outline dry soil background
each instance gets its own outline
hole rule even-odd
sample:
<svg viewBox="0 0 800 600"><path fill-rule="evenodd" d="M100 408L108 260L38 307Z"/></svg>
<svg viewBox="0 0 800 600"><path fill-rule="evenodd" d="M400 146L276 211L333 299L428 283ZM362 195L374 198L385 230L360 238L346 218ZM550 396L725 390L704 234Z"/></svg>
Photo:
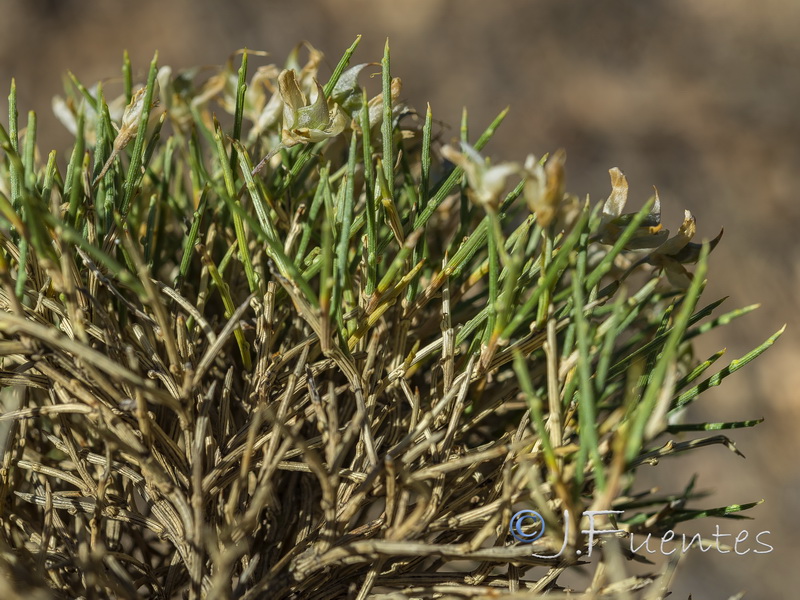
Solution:
<svg viewBox="0 0 800 600"><path fill-rule="evenodd" d="M743 588L751 599L797 598L800 585L797 512L800 501L800 472L797 468L800 370L796 368L800 344L794 312L800 287L800 246L796 241L800 183L800 3L792 0L541 0L537 1L417 0L390 2L362 0L324 0L289 2L242 0L137 0L2 0L0 27L0 87L16 77L21 112L33 107L40 115L41 150L66 148L65 134L50 113L50 98L61 90L61 75L69 68L85 83L119 75L122 50L128 48L141 77L155 49L160 50L160 63L178 67L222 63L232 51L245 46L269 51L278 63L298 40L308 40L326 53L330 67L358 33L364 35L357 60L378 60L387 35L391 41L394 73L404 79L403 96L418 108L430 101L436 118L458 124L462 105L467 104L475 131L509 103L513 110L488 150L495 156L515 160L563 147L568 151L568 188L600 200L609 191L608 168L617 165L627 173L635 200L643 201L657 185L671 226L677 227L683 207L697 214L700 236L711 237L724 225L724 240L713 255L708 300L729 294L728 308L760 301L762 308L700 345L704 356L725 345L733 359L788 322L787 333L769 353L701 402L693 416L718 421L764 417L768 420L754 431L733 432L746 462L716 446L701 451L699 462L673 464L676 480L684 482L697 471L703 486L717 491L708 506L766 499L744 526L752 532L771 529L775 550L770 556L688 555L680 570L674 598L725 598ZM722 523L723 530L738 532L742 523Z"/></svg>

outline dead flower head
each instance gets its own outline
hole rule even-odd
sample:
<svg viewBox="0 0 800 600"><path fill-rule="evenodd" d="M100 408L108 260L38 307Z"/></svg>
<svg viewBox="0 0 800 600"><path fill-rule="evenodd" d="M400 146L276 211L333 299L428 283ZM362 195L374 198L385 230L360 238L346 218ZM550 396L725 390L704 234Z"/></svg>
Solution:
<svg viewBox="0 0 800 600"><path fill-rule="evenodd" d="M497 211L500 201L500 196L506 185L506 181L509 176L520 171L519 166L515 163L502 163L492 166L488 159L484 159L473 147L463 142L461 152L450 146L444 146L441 151L443 156L452 163L464 170L471 191L470 198L477 204L487 210Z"/></svg>
<svg viewBox="0 0 800 600"><path fill-rule="evenodd" d="M678 289L684 290L688 288L691 282L692 275L683 265L697 262L703 244L690 242L696 232L696 220L689 210L685 211L684 221L675 236L669 238L669 230L662 227L660 199L656 190L653 207L624 247L629 250L651 250L647 255L632 266L629 272L641 264L650 264L663 270L670 284ZM628 198L628 183L623 173L617 168L613 168L608 171L611 177L612 190L602 209L600 231L597 241L606 244L614 244L636 213L623 213ZM714 249L723 234L721 230L717 237L710 242L710 250Z"/></svg>
<svg viewBox="0 0 800 600"><path fill-rule="evenodd" d="M688 288L691 282L692 274L682 265L695 263L698 261L703 244L690 242L696 232L696 218L686 209L683 223L677 234L663 243L647 256L646 262L663 270L668 280L674 287L684 290ZM721 239L724 229L709 243L709 251L713 250Z"/></svg>
<svg viewBox="0 0 800 600"><path fill-rule="evenodd" d="M538 223L543 227L549 226L557 216L565 193L565 169L566 153L563 149L559 149L549 157L543 165L530 154L526 160L524 169L525 175L525 181L523 193L530 210L536 217Z"/></svg>
<svg viewBox="0 0 800 600"><path fill-rule="evenodd" d="M278 78L279 92L283 102L283 115L282 142L286 148L302 143L318 142L335 136L342 132L346 124L346 120L338 106L334 102L330 108L322 87L314 78L317 94L313 102L306 98L297 82L296 73L292 68L281 72Z"/></svg>
<svg viewBox="0 0 800 600"><path fill-rule="evenodd" d="M614 244L623 230L627 227L636 213L623 213L626 205L628 194L628 182L621 170L615 167L609 170L611 179L612 190L603 207L602 211L599 241L605 244ZM657 190L655 190L655 201L652 209L624 247L630 250L650 248L655 248L666 241L669 234L668 230L663 229L661 222L661 206Z"/></svg>

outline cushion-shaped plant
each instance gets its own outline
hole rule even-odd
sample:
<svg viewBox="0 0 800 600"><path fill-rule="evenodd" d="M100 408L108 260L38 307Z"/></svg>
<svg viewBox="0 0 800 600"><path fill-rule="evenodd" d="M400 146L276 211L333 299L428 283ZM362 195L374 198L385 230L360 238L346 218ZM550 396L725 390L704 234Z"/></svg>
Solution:
<svg viewBox="0 0 800 600"><path fill-rule="evenodd" d="M20 131L12 83L9 128L0 128L0 342L3 450L0 471L0 552L6 592L40 598L307 598L492 597L559 590L559 575L580 564L601 564L586 590L591 598L643 589L671 572L629 576L615 551L614 536L586 536L585 509L622 511L612 523L624 533L662 533L696 517L737 513L753 504L692 511L694 484L675 494L633 493L638 467L710 444L734 445L720 431L759 422L682 424L678 414L701 394L765 350L781 332L712 376L707 373L723 353L695 361L689 341L750 309L711 316L722 302L700 306L711 243L695 244L693 217L671 239L662 226L657 198L626 215L627 182L614 168L610 199L595 205L565 193L566 153L495 166L481 154L506 112L473 140L464 119L461 139L441 147L430 109L421 115L400 101L400 80L391 78L388 45L380 67L382 90L371 100L358 79L372 64L348 66L356 40L323 86L318 83L321 54L311 47L306 65L297 49L282 68L266 64L249 76L247 51L205 80L197 69L176 73L153 60L145 86L135 88L126 56L122 100L107 102L103 85L88 89L75 80L55 106L76 139L69 158L38 156L34 113ZM521 509L536 511L547 530L534 535L513 516Z"/></svg>

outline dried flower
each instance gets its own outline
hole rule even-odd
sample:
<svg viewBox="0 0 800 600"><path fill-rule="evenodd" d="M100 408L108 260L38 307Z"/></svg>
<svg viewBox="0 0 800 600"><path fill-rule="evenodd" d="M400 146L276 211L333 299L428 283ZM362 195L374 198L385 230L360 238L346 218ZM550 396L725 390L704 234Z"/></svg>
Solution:
<svg viewBox="0 0 800 600"><path fill-rule="evenodd" d="M560 149L548 158L544 166L531 155L526 159L525 168L525 181L523 193L529 208L532 213L536 215L537 221L542 227L547 227L557 216L560 204L564 197L565 175L564 165L566 160L566 151Z"/></svg>
<svg viewBox="0 0 800 600"><path fill-rule="evenodd" d="M505 187L508 176L521 171L516 163L502 163L491 167L489 160L484 160L474 148L463 142L461 152L450 146L444 146L441 151L445 158L464 170L471 192L470 196L472 201L488 210L496 211L499 205L499 198Z"/></svg>
<svg viewBox="0 0 800 600"><path fill-rule="evenodd" d="M614 244L621 233L627 226L636 213L623 213L628 198L628 182L621 170L615 167L609 170L611 179L612 190L602 209L600 233L597 241L607 244ZM655 195L655 201L653 207L624 248L631 250L649 248L655 248L666 241L669 234L668 230L662 228L661 221L661 206L657 191L654 187Z"/></svg>
<svg viewBox="0 0 800 600"><path fill-rule="evenodd" d="M283 70L278 78L279 92L284 103L283 110L282 144L286 147L290 147L300 143L317 142L333 137L342 132L345 126L345 119L339 107L334 102L330 109L322 87L315 78L313 81L317 90L317 95L313 102L309 102L298 85L295 70Z"/></svg>
<svg viewBox="0 0 800 600"><path fill-rule="evenodd" d="M65 98L55 95L52 99L52 109L55 116L73 136L78 136L78 127L79 115L82 111L84 118L84 125L82 134L87 145L94 146L97 142L96 137L97 133L99 116L91 104L82 97L76 99L71 97ZM107 102L108 110L112 121L121 118L126 106L126 99L123 94ZM94 98L99 96L99 85L95 85L89 88L89 92Z"/></svg>
<svg viewBox="0 0 800 600"><path fill-rule="evenodd" d="M646 257L645 262L664 270L669 282L678 289L687 289L690 285L692 276L683 265L697 262L702 248L702 244L690 242L696 232L696 218L686 209L683 223L676 235L667 240ZM714 249L722 237L724 229L717 236L709 242L710 250Z"/></svg>
<svg viewBox="0 0 800 600"><path fill-rule="evenodd" d="M641 264L650 264L664 271L669 282L676 288L684 290L688 288L691 282L692 274L682 265L697 262L703 244L690 243L696 231L696 221L689 210L685 211L684 220L677 234L670 238L669 231L662 226L660 200L656 189L653 208L624 247L629 250L644 249L653 249L645 257L639 260L628 269L628 274ZM623 173L617 168L608 170L611 177L612 191L605 203L602 211L600 231L597 241L607 244L613 244L631 221L635 213L623 213L628 195L628 183ZM711 251L718 244L723 232L710 242Z"/></svg>
<svg viewBox="0 0 800 600"><path fill-rule="evenodd" d="M120 128L114 142L112 151L101 171L94 180L95 183L103 178L113 163L120 151L125 148L130 141L135 137L138 131L142 114L144 108L145 88L140 88L133 95L123 114Z"/></svg>
<svg viewBox="0 0 800 600"><path fill-rule="evenodd" d="M252 104L252 114L251 119L254 123L248 138L251 143L259 136L279 122L283 107L283 101L274 84L280 73L279 68L273 65L259 67L248 88L248 94L252 90L259 90L254 91L250 100ZM268 101L264 90L273 91Z"/></svg>

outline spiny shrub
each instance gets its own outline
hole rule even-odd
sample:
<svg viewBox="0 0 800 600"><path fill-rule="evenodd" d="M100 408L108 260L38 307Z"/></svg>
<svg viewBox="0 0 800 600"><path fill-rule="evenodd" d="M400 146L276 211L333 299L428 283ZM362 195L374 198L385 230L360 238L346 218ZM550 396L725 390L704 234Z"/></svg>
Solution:
<svg viewBox="0 0 800 600"><path fill-rule="evenodd" d="M631 533L663 532L696 517L732 515L752 504L693 511L686 506L700 496L692 487L663 496L633 490L638 467L709 444L734 445L726 436L702 432L748 426L758 422L681 424L681 410L772 344L777 334L743 358L708 376L722 352L695 361L689 341L750 309L711 317L721 302L699 305L711 243L694 243L695 222L690 213L673 237L662 227L657 196L625 213L628 185L620 170L611 169L611 196L596 206L565 193L565 152L494 166L480 154L505 116L505 111L475 139L464 116L459 140L449 140L436 121L401 102L401 81L391 77L388 45L382 62L349 66L356 40L323 86L317 81L322 55L309 45L297 47L284 66L247 66L260 53L241 51L219 70L172 71L153 60L145 86L135 86L126 54L121 97L106 101L113 83L86 88L72 75L53 108L76 138L69 156L38 155L34 112L21 131L12 82L8 128L0 128L0 383L3 387L0 548L5 598L474 598L558 596L560 575L580 565L598 565L585 593L595 599L665 584L675 564L649 574L628 574L611 536L594 537L597 552L589 560L584 509L620 510L615 526ZM513 513L525 507L542 514L547 531L533 543L519 543L508 527ZM372 99L358 81L379 73L381 85ZM682 432L700 432L702 437L674 441ZM516 532L534 538L527 523Z"/></svg>

